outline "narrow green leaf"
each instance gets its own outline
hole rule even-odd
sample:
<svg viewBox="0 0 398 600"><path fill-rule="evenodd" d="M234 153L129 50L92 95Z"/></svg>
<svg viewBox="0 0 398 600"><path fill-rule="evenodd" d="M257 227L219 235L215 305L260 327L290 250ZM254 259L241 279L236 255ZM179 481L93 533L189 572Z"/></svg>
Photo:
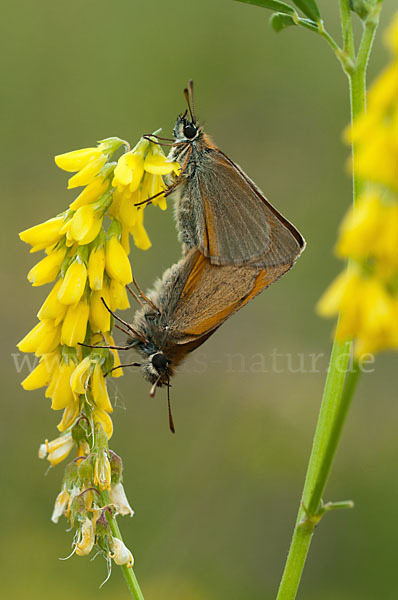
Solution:
<svg viewBox="0 0 398 600"><path fill-rule="evenodd" d="M293 0L294 4L308 17L315 22L321 19L321 15L320 14L319 9L315 1L316 0Z"/></svg>
<svg viewBox="0 0 398 600"><path fill-rule="evenodd" d="M250 4L276 11L279 13L281 13L289 15L294 14L295 11L294 8L285 3L278 0L234 0L241 2Z"/></svg>
<svg viewBox="0 0 398 600"><path fill-rule="evenodd" d="M279 32L287 27L291 26L296 24L290 15L279 13L274 13L270 19L270 23L275 32Z"/></svg>

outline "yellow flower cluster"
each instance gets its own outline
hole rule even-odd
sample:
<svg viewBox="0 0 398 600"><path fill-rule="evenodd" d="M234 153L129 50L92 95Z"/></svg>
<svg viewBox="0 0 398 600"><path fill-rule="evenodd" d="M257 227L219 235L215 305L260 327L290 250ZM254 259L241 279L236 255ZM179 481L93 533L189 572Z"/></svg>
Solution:
<svg viewBox="0 0 398 600"><path fill-rule="evenodd" d="M21 384L26 390L47 386L46 396L52 399L51 409L64 411L57 429L65 435L47 444L47 457L53 466L65 457L72 448L70 430L81 414L89 418L93 427L99 422L109 438L112 434L112 421L109 415L113 410L108 395L104 376L112 367L120 364L116 351L85 348L79 344L114 344L111 332L113 321L103 301L114 311L129 308L129 303L125 286L132 281L132 273L128 255L130 250L129 239L131 233L138 248L149 248L150 242L143 225L144 205L138 204L165 189L162 176L177 169L177 163L169 163L158 145L143 138L131 152L126 142L118 138L111 138L101 141L98 146L69 152L55 157L56 164L63 170L76 173L69 179L68 189L86 186L71 203L69 209L52 219L23 231L19 237L32 246L31 252L45 250L46 256L29 271L28 279L34 287L54 282L53 287L38 313L39 323L17 344L20 351L35 353L40 362ZM113 163L111 156L123 146L127 150ZM158 196L154 201L163 209L167 207L164 196ZM120 369L112 372L114 378L123 374Z"/></svg>
<svg viewBox="0 0 398 600"><path fill-rule="evenodd" d="M368 184L355 206L348 213L342 223L336 250L339 257L351 259L347 271L339 275L322 297L318 305L318 312L324 316L340 315L336 333L338 339L355 339L355 356L387 349L398 349L398 14L385 38L394 56L391 63L374 83L368 94L368 112L358 118L347 135L348 139L355 141L357 149L355 163L356 173Z"/></svg>

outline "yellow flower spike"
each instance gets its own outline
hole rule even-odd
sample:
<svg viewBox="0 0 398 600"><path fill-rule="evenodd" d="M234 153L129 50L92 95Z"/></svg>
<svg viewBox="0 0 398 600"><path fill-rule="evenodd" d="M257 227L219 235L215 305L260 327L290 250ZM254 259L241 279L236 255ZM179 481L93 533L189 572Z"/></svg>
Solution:
<svg viewBox="0 0 398 600"><path fill-rule="evenodd" d="M99 423L103 428L109 440L113 433L113 425L112 420L107 412L99 408L95 408L92 413L94 424Z"/></svg>
<svg viewBox="0 0 398 600"><path fill-rule="evenodd" d="M54 351L59 344L60 338L60 327L55 325L53 320L44 320L37 324L17 345L18 349L22 352L33 352L37 355L48 354Z"/></svg>
<svg viewBox="0 0 398 600"><path fill-rule="evenodd" d="M89 258L87 270L90 288L95 291L102 289L103 285L103 281L105 265L105 251L103 246L100 246L92 251Z"/></svg>
<svg viewBox="0 0 398 600"><path fill-rule="evenodd" d="M96 200L104 193L106 192L109 187L109 180L103 178L100 174L94 178L92 182L87 185L74 201L70 205L71 210L75 210Z"/></svg>
<svg viewBox="0 0 398 600"><path fill-rule="evenodd" d="M89 147L61 154L54 157L56 165L63 170L70 172L80 171L91 162L99 158L103 155L102 149L98 147Z"/></svg>
<svg viewBox="0 0 398 600"><path fill-rule="evenodd" d="M113 279L115 279L125 286L132 281L132 275L130 262L123 247L116 236L112 235L106 244L105 257L106 270L109 276Z"/></svg>
<svg viewBox="0 0 398 600"><path fill-rule="evenodd" d="M42 444L39 450L39 458L46 458L50 463L52 467L58 464L67 457L70 452L75 444L74 440L72 439L72 435L70 433L61 436L49 442L46 440L45 444Z"/></svg>
<svg viewBox="0 0 398 600"><path fill-rule="evenodd" d="M68 268L58 293L57 298L63 304L69 305L76 304L82 296L85 289L87 277L87 269L84 263L78 258L73 262L72 262Z"/></svg>
<svg viewBox="0 0 398 600"><path fill-rule="evenodd" d="M93 525L91 520L86 516L81 527L75 547L75 553L79 556L84 556L89 554L94 546L95 538Z"/></svg>
<svg viewBox="0 0 398 600"><path fill-rule="evenodd" d="M58 364L59 357L59 353L51 353L42 356L39 363L21 383L21 386L26 390L34 390L48 385L52 378L55 370Z"/></svg>
<svg viewBox="0 0 398 600"><path fill-rule="evenodd" d="M94 291L91 293L90 304L90 312L89 319L91 328L93 332L102 332L110 330L110 313L103 303L101 298L103 297L108 307L110 304L110 293L108 287L104 286L102 290Z"/></svg>
<svg viewBox="0 0 398 600"><path fill-rule="evenodd" d="M51 253L34 266L29 272L27 277L30 283L35 287L43 285L52 281L57 277L67 249L63 248Z"/></svg>
<svg viewBox="0 0 398 600"><path fill-rule="evenodd" d="M52 319L55 321L55 325L58 325L63 319L66 313L67 307L66 305L60 303L57 297L58 293L63 281L61 277L56 283L50 293L47 297L37 314L38 320Z"/></svg>
<svg viewBox="0 0 398 600"><path fill-rule="evenodd" d="M111 465L106 452L107 451L103 450L98 452L95 462L94 469L94 485L99 487L101 491L107 489L111 489Z"/></svg>
<svg viewBox="0 0 398 600"><path fill-rule="evenodd" d="M144 212L142 208L138 213L138 217L137 222L133 228L131 229L131 233L133 237L135 246L143 250L147 250L151 247L151 243L147 233L143 224Z"/></svg>
<svg viewBox="0 0 398 600"><path fill-rule="evenodd" d="M97 362L94 368L91 380L91 389L94 400L97 408L101 409L109 413L113 412L113 408L110 402L106 386L106 382L103 374L102 369L98 362Z"/></svg>
<svg viewBox="0 0 398 600"><path fill-rule="evenodd" d="M79 343L83 343L85 338L87 328L87 324L89 316L89 306L86 300L83 299L77 304L69 306L69 307L62 325L61 338L61 343L68 346L73 347L77 346Z"/></svg>
<svg viewBox="0 0 398 600"><path fill-rule="evenodd" d="M91 204L80 207L72 218L69 231L70 237L75 240L81 245L91 243L96 238L100 231L102 226L102 220L103 218L99 211Z"/></svg>
<svg viewBox="0 0 398 600"><path fill-rule="evenodd" d="M68 363L61 361L58 368L56 378L54 378L54 384L51 390L51 396L52 401L51 408L54 410L58 410L66 408L67 406L75 401L75 397L70 385L70 380L76 365L73 361Z"/></svg>
<svg viewBox="0 0 398 600"><path fill-rule="evenodd" d="M107 161L107 157L105 154L101 154L99 157L93 160L87 164L84 168L80 170L68 180L68 189L71 189L82 186L85 186L91 183L95 177L99 174L101 170L104 166Z"/></svg>
<svg viewBox="0 0 398 600"><path fill-rule="evenodd" d="M43 249L56 243L60 240L61 236L60 231L64 222L65 216L60 216L39 224L23 231L19 234L20 239L34 247L36 251L40 249Z"/></svg>
<svg viewBox="0 0 398 600"><path fill-rule="evenodd" d="M110 306L113 311L119 309L124 310L130 307L127 292L125 286L121 284L117 281L113 279L110 285ZM106 329L102 331L107 331Z"/></svg>
<svg viewBox="0 0 398 600"><path fill-rule="evenodd" d="M70 428L75 422L79 415L79 403L77 400L72 403L68 405L65 409L61 420L57 427L60 432L63 432Z"/></svg>
<svg viewBox="0 0 398 600"><path fill-rule="evenodd" d="M144 166L144 170L149 173L156 175L165 175L180 169L179 163L173 162L168 162L166 157L158 144L151 144L148 152L145 158Z"/></svg>
<svg viewBox="0 0 398 600"><path fill-rule="evenodd" d="M118 351L112 348L111 353L112 353L114 358L113 369L111 373L111 376L115 378L120 377L123 375L123 369L121 368L116 368L115 370L115 367L120 367L121 362L119 356ZM115 346L115 342L110 332L104 332L104 336L108 345L111 346Z"/></svg>
<svg viewBox="0 0 398 600"><path fill-rule="evenodd" d="M88 384L90 377L91 365L92 363L90 357L85 357L75 368L71 376L70 381L70 385L73 392L77 394L85 394L87 390Z"/></svg>

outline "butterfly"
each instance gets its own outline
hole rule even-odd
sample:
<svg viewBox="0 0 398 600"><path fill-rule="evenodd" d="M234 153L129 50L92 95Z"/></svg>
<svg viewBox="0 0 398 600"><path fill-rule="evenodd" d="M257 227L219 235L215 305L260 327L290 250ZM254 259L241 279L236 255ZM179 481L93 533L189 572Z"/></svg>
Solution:
<svg viewBox="0 0 398 600"><path fill-rule="evenodd" d="M168 159L181 164L181 173L164 193L175 201L175 211L179 237L185 251L196 247L213 265L254 265L266 268L289 264L292 266L305 247L305 242L299 231L271 205L260 190L244 171L223 152L217 148L195 118L193 110L193 81L184 91L188 108L176 121L174 128L174 140Z"/></svg>

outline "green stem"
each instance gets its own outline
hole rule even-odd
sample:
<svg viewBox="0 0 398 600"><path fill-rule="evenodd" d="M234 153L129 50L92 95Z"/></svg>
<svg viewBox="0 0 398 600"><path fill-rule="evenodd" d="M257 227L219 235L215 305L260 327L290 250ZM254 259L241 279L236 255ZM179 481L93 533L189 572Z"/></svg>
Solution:
<svg viewBox="0 0 398 600"><path fill-rule="evenodd" d="M324 492L351 401L356 387L360 372L356 364L347 374L352 343L350 341L342 342L334 340L322 401L306 475L300 506L285 567L276 600L295 600L315 526L322 514L322 496ZM379 16L380 7L367 19L356 59L354 55L354 44L350 10L348 0L340 0L340 9L344 46L343 51L334 50L349 78L350 88L351 123L366 107L366 70ZM353 203L355 204L363 186L355 170L356 144L352 144L353 172Z"/></svg>
<svg viewBox="0 0 398 600"><path fill-rule="evenodd" d="M132 597L136 600L145 600L141 590L133 569L129 568L125 565L121 565L122 572L128 588ZM117 522L115 517L107 515L108 520L113 536L123 541L123 539ZM108 492L105 490L101 493L105 504L110 504L110 500Z"/></svg>

